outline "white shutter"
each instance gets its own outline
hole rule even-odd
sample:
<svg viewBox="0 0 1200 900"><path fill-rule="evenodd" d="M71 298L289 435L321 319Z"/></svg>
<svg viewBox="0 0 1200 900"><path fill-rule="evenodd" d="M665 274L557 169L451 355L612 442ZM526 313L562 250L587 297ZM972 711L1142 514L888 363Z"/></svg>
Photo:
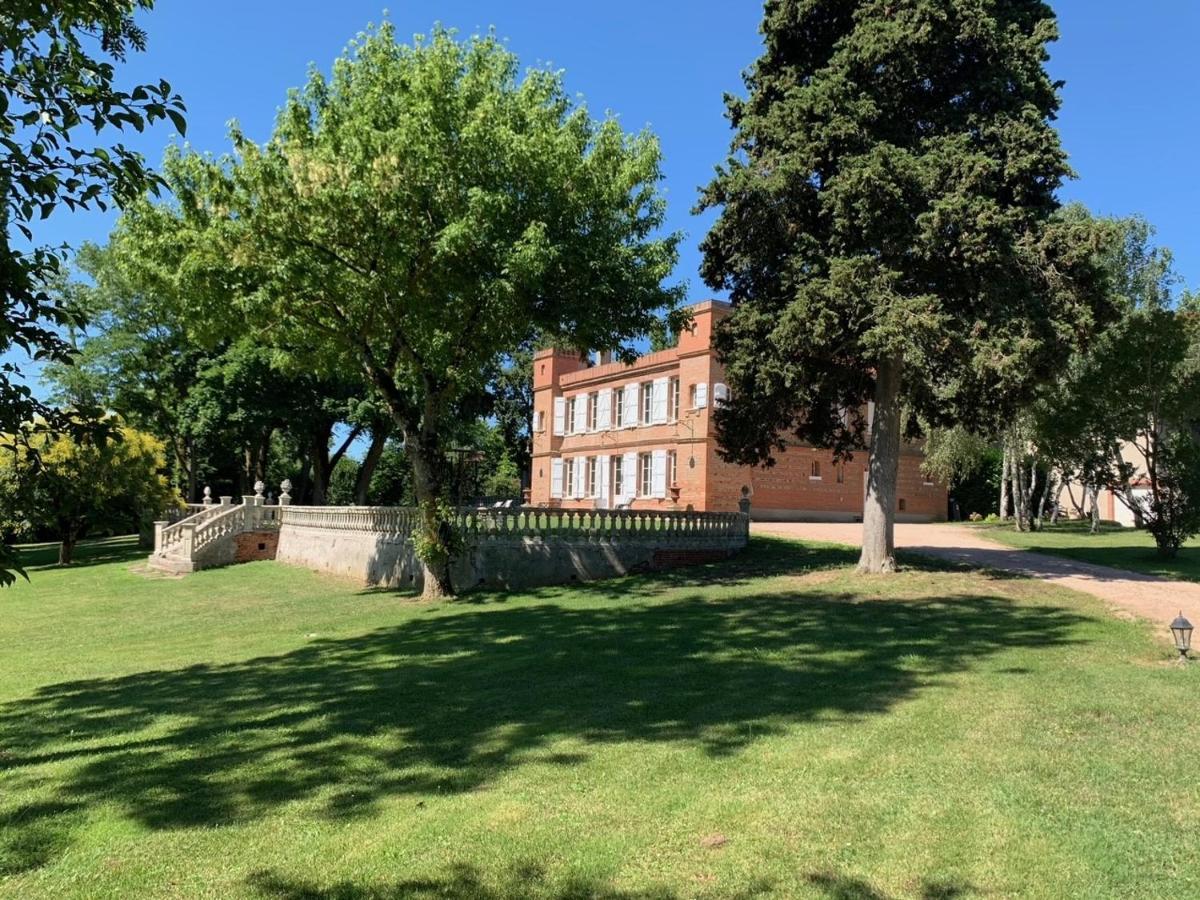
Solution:
<svg viewBox="0 0 1200 900"><path fill-rule="evenodd" d="M602 455L597 458L597 507L605 509L610 507L610 476L611 460L609 455Z"/></svg>
<svg viewBox="0 0 1200 900"><path fill-rule="evenodd" d="M574 399L574 408L573 433L582 433L586 431L587 417L587 394L579 394Z"/></svg>
<svg viewBox="0 0 1200 900"><path fill-rule="evenodd" d="M652 497L661 498L666 497L666 482L667 454L665 450L655 450L652 455Z"/></svg>
<svg viewBox="0 0 1200 900"><path fill-rule="evenodd" d="M551 462L551 479L550 496L554 499L561 499L563 496L563 487L564 471L562 458L554 458Z"/></svg>
<svg viewBox="0 0 1200 900"><path fill-rule="evenodd" d="M714 403L719 404L726 402L728 398L728 387L723 383L715 383L713 389Z"/></svg>
<svg viewBox="0 0 1200 900"><path fill-rule="evenodd" d="M573 458L574 472L574 488L573 497L578 499L585 497L585 486L586 458L581 456Z"/></svg>
<svg viewBox="0 0 1200 900"><path fill-rule="evenodd" d="M562 436L565 432L565 398L561 397L554 398L553 423L553 434L556 436Z"/></svg>
<svg viewBox="0 0 1200 900"><path fill-rule="evenodd" d="M867 420L867 426L866 430L869 435L872 432L875 407L874 401L868 401Z"/></svg>
<svg viewBox="0 0 1200 900"><path fill-rule="evenodd" d="M635 382L626 385L624 389L624 421L626 427L633 427L638 423L639 417L639 384Z"/></svg>
<svg viewBox="0 0 1200 900"><path fill-rule="evenodd" d="M612 427L612 388L607 388L600 391L597 398L597 409L596 424L597 430L604 431Z"/></svg>
<svg viewBox="0 0 1200 900"><path fill-rule="evenodd" d="M656 423L665 423L667 419L667 398L668 378L661 378L654 381L652 387L652 399L651 422Z"/></svg>
<svg viewBox="0 0 1200 900"><path fill-rule="evenodd" d="M707 383L697 383L695 386L695 408L699 409L707 407L708 403L708 387Z"/></svg>
<svg viewBox="0 0 1200 900"><path fill-rule="evenodd" d="M629 452L624 455L623 464L623 480L622 497L625 502L631 501L637 496L638 456L637 452Z"/></svg>

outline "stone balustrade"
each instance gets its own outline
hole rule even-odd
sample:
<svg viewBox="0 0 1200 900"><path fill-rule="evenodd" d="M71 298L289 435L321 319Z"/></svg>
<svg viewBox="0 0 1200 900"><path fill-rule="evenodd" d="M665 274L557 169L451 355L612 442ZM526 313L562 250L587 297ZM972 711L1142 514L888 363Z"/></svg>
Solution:
<svg viewBox="0 0 1200 900"><path fill-rule="evenodd" d="M452 512L450 525L460 538L451 576L459 590L484 585L515 588L597 579L643 570L719 559L743 549L749 538L749 516L743 512L462 508ZM261 483L236 506L228 496L175 524L156 523L156 544L151 563L170 571L187 571L257 558L278 560L389 587L420 588L424 570L415 553L413 535L419 523L419 509L396 507L322 507L290 505L290 484L284 483L279 505L266 505Z"/></svg>

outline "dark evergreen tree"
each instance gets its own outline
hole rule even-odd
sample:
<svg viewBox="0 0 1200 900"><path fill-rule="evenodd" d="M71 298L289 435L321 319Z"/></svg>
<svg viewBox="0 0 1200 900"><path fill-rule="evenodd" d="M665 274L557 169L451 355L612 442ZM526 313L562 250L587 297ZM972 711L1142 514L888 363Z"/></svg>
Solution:
<svg viewBox="0 0 1200 900"><path fill-rule="evenodd" d="M721 214L703 243L703 275L710 287L728 291L736 309L716 337L734 399L716 413L725 458L742 463L768 464L791 436L845 455L870 447L861 571L892 570L899 442L920 421L935 425L995 423L1024 400L1068 344L1087 333L1103 297L1089 226L1055 217L1057 190L1070 171L1052 123L1059 105L1058 85L1046 74L1047 46L1058 34L1051 7L1037 0L768 0L763 24L765 52L746 75L748 98L728 100L728 114L736 133L729 158L702 194L699 209L718 208ZM874 419L868 435L867 403L874 400Z"/></svg>

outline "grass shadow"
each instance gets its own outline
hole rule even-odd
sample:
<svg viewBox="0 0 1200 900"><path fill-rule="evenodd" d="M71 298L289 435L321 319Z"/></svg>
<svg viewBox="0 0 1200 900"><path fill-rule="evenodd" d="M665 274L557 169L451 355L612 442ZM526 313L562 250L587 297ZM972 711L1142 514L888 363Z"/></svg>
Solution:
<svg viewBox="0 0 1200 900"><path fill-rule="evenodd" d="M53 840L46 854L27 847L12 857L27 868L45 864L60 848L78 809L106 803L149 829L213 826L256 819L289 802L313 798L331 820L372 817L383 798L476 790L515 767L532 762L576 766L610 742L682 742L718 758L739 752L754 741L816 718L851 722L878 714L1007 648L1051 648L1071 643L1081 617L1055 606L1019 605L989 594L965 592L932 599L861 602L864 595L797 587L725 598L721 587L759 576L846 562L845 551L756 540L751 551L725 568L680 571L625 583L624 603L575 606L556 604L551 590L515 604L456 603L430 608L438 612L354 637L318 640L290 652L238 661L52 684L0 707L0 779L44 779L51 804L40 818ZM642 592L661 594L665 583L676 590L670 602L637 600ZM608 585L572 588L573 592L607 598ZM0 822L0 841L11 838L17 823ZM571 738L573 752L557 753L553 744ZM49 776L42 764L68 762Z"/></svg>
<svg viewBox="0 0 1200 900"><path fill-rule="evenodd" d="M79 542L75 548L74 559L68 568L79 568L97 565L145 560L150 551L140 546L138 535L125 535L116 537L90 539ZM29 571L59 568L59 542L48 542L36 544L16 545L20 564Z"/></svg>

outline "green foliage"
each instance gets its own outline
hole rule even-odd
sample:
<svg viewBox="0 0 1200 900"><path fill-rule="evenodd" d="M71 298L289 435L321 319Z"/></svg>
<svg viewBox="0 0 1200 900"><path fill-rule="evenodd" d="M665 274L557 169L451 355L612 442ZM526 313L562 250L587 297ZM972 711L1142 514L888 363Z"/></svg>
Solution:
<svg viewBox="0 0 1200 900"><path fill-rule="evenodd" d="M344 455L333 468L329 482L326 498L328 504L338 506L355 505L355 488L361 464L357 460Z"/></svg>
<svg viewBox="0 0 1200 900"><path fill-rule="evenodd" d="M158 185L158 179L145 165L142 157L120 144L88 146L87 136L97 136L107 129L143 128L168 117L179 132L184 132L183 103L164 80L123 90L116 88L114 62L123 62L128 50L143 51L147 37L134 20L134 10L151 8L151 0L68 0L49 4L18 1L0 14L0 214L0 301L4 305L0 331L0 354L16 347L37 358L62 361L69 357L70 346L59 331L80 324L82 314L46 290L61 273L64 248L36 244L35 228L62 204L71 209L105 209L110 199L122 204ZM39 417L53 419L56 413L35 399L11 362L0 368L0 431L13 432L21 423ZM13 244L18 234L31 245L27 250Z"/></svg>
<svg viewBox="0 0 1200 900"><path fill-rule="evenodd" d="M486 496L494 498L503 498L520 499L522 487L520 471L506 450L500 457L495 467L487 476L484 482L484 492Z"/></svg>
<svg viewBox="0 0 1200 900"><path fill-rule="evenodd" d="M335 64L330 78L314 71L304 87L290 94L270 141L259 146L234 129L235 158L219 163L189 155L168 166L181 215L205 234L178 267L198 297L233 298L253 324L269 329L296 360L320 372L357 372L379 393L414 463L414 487L421 504L436 506L446 498L446 434L478 413L494 372L540 335L575 346L612 348L645 331L656 316L679 305L681 290L662 287L677 258L678 235L657 236L664 216L659 145L651 134L627 135L613 116L597 122L568 96L559 73L537 68L520 77L519 61L492 35L461 40L441 28L407 46L398 43L390 23L361 35Z"/></svg>
<svg viewBox="0 0 1200 900"><path fill-rule="evenodd" d="M765 52L746 76L748 98L729 100L728 115L736 132L731 155L702 196L699 209L719 208L721 214L703 243L703 277L712 288L728 290L736 308L717 335L734 400L716 413L723 453L734 462L763 463L791 436L843 452L864 446L866 402L874 397L874 375L884 363L902 372L899 400L912 414L908 422L986 430L1029 397L1067 347L1106 313L1094 256L1098 240L1089 223L1055 216L1057 191L1070 170L1052 123L1059 106L1058 87L1045 70L1046 47L1057 35L1053 12L1041 0L873 0L854 4L833 0L775 0L766 5Z"/></svg>
<svg viewBox="0 0 1200 900"><path fill-rule="evenodd" d="M24 432L0 458L0 509L4 510L3 528L17 534L36 535L45 530L61 541L60 563L71 563L75 541L91 532L125 533L139 529L181 501L162 473L165 466L163 443L149 435L110 420L110 434L98 437L94 431L84 433L82 438L35 429Z"/></svg>
<svg viewBox="0 0 1200 900"><path fill-rule="evenodd" d="M412 486L412 472L411 465L402 447L394 441L389 441L384 450L370 482L368 500L371 505L396 506L415 506L415 497Z"/></svg>
<svg viewBox="0 0 1200 900"><path fill-rule="evenodd" d="M1120 494L1133 478L1147 480L1151 499L1137 510L1165 555L1174 554L1182 540L1200 530L1200 490L1196 489L1191 467L1197 456L1197 427L1200 423L1200 304L1188 294L1176 300L1178 280L1169 251L1153 244L1154 230L1143 218L1135 217L1104 222L1107 238L1103 260L1121 314L1088 346L1069 356L1058 379L1047 386L1032 409L1037 442L1047 458L1069 475L1085 483L1106 485ZM1132 450L1133 462L1121 454Z"/></svg>

